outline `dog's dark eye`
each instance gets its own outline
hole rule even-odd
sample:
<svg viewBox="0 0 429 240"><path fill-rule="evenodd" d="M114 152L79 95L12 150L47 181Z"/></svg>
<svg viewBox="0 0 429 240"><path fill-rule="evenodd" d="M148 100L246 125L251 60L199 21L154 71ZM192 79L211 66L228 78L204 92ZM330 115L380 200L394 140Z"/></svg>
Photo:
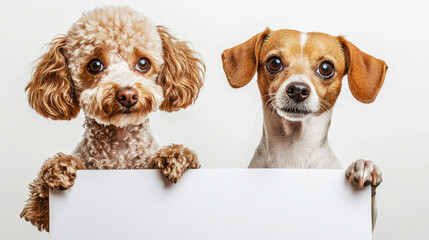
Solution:
<svg viewBox="0 0 429 240"><path fill-rule="evenodd" d="M137 61L135 68L139 71L142 72L146 72L151 68L151 64L149 60L146 58L143 57L141 58Z"/></svg>
<svg viewBox="0 0 429 240"><path fill-rule="evenodd" d="M317 72L322 78L327 79L331 78L334 75L335 71L334 67L332 63L328 61L323 61L319 66Z"/></svg>
<svg viewBox="0 0 429 240"><path fill-rule="evenodd" d="M104 69L104 67L100 60L98 59L92 59L88 64L87 68L90 73L95 74L99 73L100 72Z"/></svg>
<svg viewBox="0 0 429 240"><path fill-rule="evenodd" d="M280 72L283 68L284 66L280 58L276 57L272 57L267 61L266 66L267 70L271 73L276 73Z"/></svg>

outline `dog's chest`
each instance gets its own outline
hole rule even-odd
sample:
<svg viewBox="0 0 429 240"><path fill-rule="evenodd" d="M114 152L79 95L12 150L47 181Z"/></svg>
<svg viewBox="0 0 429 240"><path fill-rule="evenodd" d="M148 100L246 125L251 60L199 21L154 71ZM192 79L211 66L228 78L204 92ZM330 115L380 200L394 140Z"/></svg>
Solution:
<svg viewBox="0 0 429 240"><path fill-rule="evenodd" d="M150 160L159 147L154 140L148 128L143 126L130 127L127 129L110 129L105 127L103 128L96 125L99 128L88 128L84 136L84 138L75 150L74 155L83 160L88 169L140 169L149 168Z"/></svg>
<svg viewBox="0 0 429 240"><path fill-rule="evenodd" d="M131 146L127 143L122 141L118 141L112 144L112 148L107 152L110 162L115 166L114 168L120 169L124 169L131 168L134 163L137 159L138 158L138 154L135 148Z"/></svg>
<svg viewBox="0 0 429 240"><path fill-rule="evenodd" d="M111 163L114 167L112 168L119 169L146 168L148 168L148 166L150 159L156 150L156 143L151 139L143 137L130 136L127 132L123 136L119 136L113 141L111 147L107 153L108 156Z"/></svg>
<svg viewBox="0 0 429 240"><path fill-rule="evenodd" d="M270 128L266 129L266 134L264 134L265 141L260 142L265 147L258 147L264 153L256 155L260 162L263 163L261 167L276 168L336 168L338 164L334 154L332 152L327 141L327 132L329 127L330 117L330 113L300 123L298 128L289 122L284 121L281 128Z"/></svg>
<svg viewBox="0 0 429 240"><path fill-rule="evenodd" d="M276 141L272 142L269 148L269 152L268 156L267 167L272 168L311 168L313 164L316 152L316 149L321 148L317 142L309 141L309 139L298 139L293 142L286 142Z"/></svg>

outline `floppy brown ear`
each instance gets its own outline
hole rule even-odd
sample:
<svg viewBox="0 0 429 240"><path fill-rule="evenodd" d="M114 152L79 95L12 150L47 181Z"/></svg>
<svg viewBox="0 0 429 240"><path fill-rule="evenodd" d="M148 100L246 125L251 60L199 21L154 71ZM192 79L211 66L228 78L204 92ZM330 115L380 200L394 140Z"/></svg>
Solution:
<svg viewBox="0 0 429 240"><path fill-rule="evenodd" d="M203 77L205 69L204 63L202 61L193 50L189 47L188 43L184 41L180 41L169 33L167 28L158 25L157 28L162 40L164 55L164 64L158 78L158 83L162 86L164 94L164 101L160 107L161 110L169 112L176 111L186 107L193 103L197 99L200 90L203 85Z"/></svg>
<svg viewBox="0 0 429 240"><path fill-rule="evenodd" d="M235 88L239 88L244 86L248 84L256 73L258 62L257 60L260 48L264 40L270 33L270 29L268 28L264 31L256 35L247 41L241 44L229 49L224 50L222 54L223 69L231 86Z"/></svg>
<svg viewBox="0 0 429 240"><path fill-rule="evenodd" d="M31 80L26 87L24 91L28 91L28 99L30 106L36 110L42 116L56 120L69 120L74 118L78 115L80 108L78 103L75 98L73 89L65 58L62 53L62 49L65 44L65 36L61 36L54 39L49 45L50 49L39 59Z"/></svg>
<svg viewBox="0 0 429 240"><path fill-rule="evenodd" d="M384 61L376 58L363 52L350 42L342 37L339 37L340 42L344 50L346 59L346 71L347 71L349 87L354 97L359 101L365 103L370 103L374 101L383 84L388 67Z"/></svg>

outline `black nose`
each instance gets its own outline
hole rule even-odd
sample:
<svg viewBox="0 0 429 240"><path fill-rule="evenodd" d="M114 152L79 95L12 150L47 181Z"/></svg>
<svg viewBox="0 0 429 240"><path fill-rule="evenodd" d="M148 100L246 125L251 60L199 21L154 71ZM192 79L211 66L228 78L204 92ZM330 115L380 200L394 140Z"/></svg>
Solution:
<svg viewBox="0 0 429 240"><path fill-rule="evenodd" d="M294 100L297 103L304 101L310 94L310 89L308 85L303 83L290 83L286 88L286 92L290 99Z"/></svg>
<svg viewBox="0 0 429 240"><path fill-rule="evenodd" d="M138 93L136 89L131 87L123 87L125 88L121 88L116 94L116 98L119 103L123 106L129 108L133 106L137 103L138 99Z"/></svg>

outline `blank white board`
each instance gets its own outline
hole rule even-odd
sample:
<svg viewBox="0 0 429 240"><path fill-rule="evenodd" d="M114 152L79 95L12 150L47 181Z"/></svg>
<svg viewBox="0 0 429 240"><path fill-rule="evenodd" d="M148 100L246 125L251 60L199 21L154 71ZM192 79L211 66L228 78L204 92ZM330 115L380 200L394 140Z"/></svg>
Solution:
<svg viewBox="0 0 429 240"><path fill-rule="evenodd" d="M357 190L346 182L344 170L273 169L202 169L187 171L182 179L176 184L170 184L157 170L79 170L74 186L67 191L50 191L50 230L51 240L110 240L159 239L208 240L212 239L251 240L255 239L328 240L371 240L371 208L370 189Z"/></svg>

